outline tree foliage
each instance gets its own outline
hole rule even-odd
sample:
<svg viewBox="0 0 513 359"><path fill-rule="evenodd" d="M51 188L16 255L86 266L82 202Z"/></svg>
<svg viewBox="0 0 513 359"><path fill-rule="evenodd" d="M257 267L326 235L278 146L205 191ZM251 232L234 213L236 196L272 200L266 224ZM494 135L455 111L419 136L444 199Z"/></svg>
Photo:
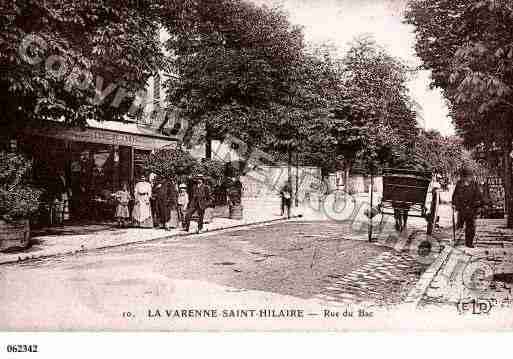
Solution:
<svg viewBox="0 0 513 359"><path fill-rule="evenodd" d="M377 44L374 39L365 36L361 36L356 38L344 59L344 78L346 86L346 92L345 97L358 102L354 104L360 108L365 108L367 122L378 121L382 124L391 127L405 141L413 142L416 134L416 113L406 84L413 74L413 70L407 66L399 59L392 56Z"/></svg>
<svg viewBox="0 0 513 359"><path fill-rule="evenodd" d="M220 183L224 180L225 172L225 165L222 161L210 160L200 161L192 157L186 150L181 147L175 148L163 148L147 156L144 165L144 170L149 173L154 173L161 177L180 182L185 182L192 176L202 175L209 179L214 184Z"/></svg>
<svg viewBox="0 0 513 359"><path fill-rule="evenodd" d="M33 163L23 156L19 154L1 151L0 154L0 217L5 220L10 220L20 218L27 218L32 214L38 210L40 202L41 190L34 188L28 184L29 173Z"/></svg>
<svg viewBox="0 0 513 359"><path fill-rule="evenodd" d="M406 21L414 26L417 40L416 51L423 61L426 68L431 70L433 81L432 85L441 88L449 102L452 117L458 133L462 135L468 145L490 147L501 146L504 152L504 174L506 198L506 207L508 211L508 226L513 227L513 195L510 153L512 149L513 133L513 34L511 30L513 23L513 8L510 0L484 0L471 2L463 0L412 0L406 15Z"/></svg>
<svg viewBox="0 0 513 359"><path fill-rule="evenodd" d="M463 0L424 0L410 2L410 7L406 17L407 22L414 25L417 39L416 50L423 61L425 68L431 70L433 80L432 85L441 88L450 103L453 120L458 131L470 145L504 141L507 136L511 142L513 103L513 35L510 31L513 25L513 9L510 1L501 1L490 0L470 2Z"/></svg>
<svg viewBox="0 0 513 359"><path fill-rule="evenodd" d="M325 122L334 145L335 151L342 160L346 170L350 169L357 161L366 172L374 172L400 153L405 153L415 140L417 129L416 115L406 85L411 70L399 60L391 56L383 49L378 46L373 39L366 37L356 38L346 56L337 65L337 73L340 82L339 89L332 99L330 106L330 114Z"/></svg>
<svg viewBox="0 0 513 359"><path fill-rule="evenodd" d="M245 142L250 150L253 146L291 158L292 152L300 153L298 160L304 164L320 165L326 172L336 169L344 162L346 169L358 160L372 166L384 163L395 151L403 151L416 135L416 114L406 86L411 70L368 38L358 38L343 59L334 58L328 46L306 49L301 28L291 24L286 13L282 9L259 6L245 0L150 0L112 2L20 0L3 5L0 23L3 29L0 60L7 71L0 76L3 85L1 106L9 118L59 118L63 114L68 122L80 122L87 118L120 119L127 111L137 90L144 88L147 78L159 67L170 75L165 82L166 98L172 106L180 110L180 115L189 118L191 131L197 130L196 123L204 127L212 137L222 138L228 133ZM23 59L18 50L22 40L29 33L44 39L45 48L32 47L29 55L58 55L65 59L69 72L60 78L48 76L44 61L32 66ZM129 94L117 107L110 106L117 93L105 90L112 82L121 83ZM159 171L181 173L183 168L163 169L167 155L159 154L152 157ZM93 86L83 86L84 73L91 73L95 81L98 76L103 80L96 92ZM161 52L158 33L161 26L171 35L166 43L166 56ZM94 100L104 89L107 100L100 105ZM180 160L189 171L188 160L181 156Z"/></svg>
<svg viewBox="0 0 513 359"><path fill-rule="evenodd" d="M133 102L136 92L144 88L148 78L163 61L158 35L158 14L162 9L158 2L142 0L102 1L98 2L82 0L16 0L2 2L0 6L0 61L2 68L0 78L2 99L0 109L4 121L24 121L33 119L65 117L67 122L82 123L86 118L107 119L120 119ZM119 104L111 106L119 89ZM105 95L106 99L101 104L99 94ZM26 42L31 35L35 41ZM25 44L31 45L25 51Z"/></svg>
<svg viewBox="0 0 513 359"><path fill-rule="evenodd" d="M294 82L297 78L296 65L302 54L303 43L302 32L298 27L292 26L283 12L277 9L262 7L240 0L206 0L199 2L176 2L168 8L163 23L171 36L166 45L172 55L174 76L170 77L166 84L169 102L181 109L182 114L190 119L193 124L201 122L206 123L215 136L221 137L228 132L251 145L270 135L269 123L273 121L281 110L281 106L289 102Z"/></svg>
<svg viewBox="0 0 513 359"><path fill-rule="evenodd" d="M460 170L463 166L474 168L477 173L481 167L473 160L470 152L464 148L462 139L456 136L443 136L437 131L431 130L429 131L421 131L417 139L415 151L418 155L429 163L435 173L439 174L445 178L454 181L458 179Z"/></svg>
<svg viewBox="0 0 513 359"><path fill-rule="evenodd" d="M147 157L144 163L144 170L149 173L154 173L159 176L177 181L183 181L186 177L190 175L197 164L197 161L185 150L180 147L175 148L164 148L156 151Z"/></svg>
<svg viewBox="0 0 513 359"><path fill-rule="evenodd" d="M206 177L210 182L212 186L220 185L225 179L225 165L222 161L207 159L196 163L192 170L191 175L194 176L201 175Z"/></svg>
<svg viewBox="0 0 513 359"><path fill-rule="evenodd" d="M417 130L416 113L406 85L412 71L399 60L391 56L369 37L358 37L354 42L351 48L343 58L337 58L328 46L322 46L307 53L305 57L303 72L312 76L304 76L310 81L299 81L298 86L306 96L297 98L307 104L305 108L297 106L292 113L295 117L284 118L274 132L277 136L277 142L284 150L289 146L301 153L301 162L321 166L325 173L343 169L349 171L356 162L367 171L375 170L396 155L405 151L415 140Z"/></svg>

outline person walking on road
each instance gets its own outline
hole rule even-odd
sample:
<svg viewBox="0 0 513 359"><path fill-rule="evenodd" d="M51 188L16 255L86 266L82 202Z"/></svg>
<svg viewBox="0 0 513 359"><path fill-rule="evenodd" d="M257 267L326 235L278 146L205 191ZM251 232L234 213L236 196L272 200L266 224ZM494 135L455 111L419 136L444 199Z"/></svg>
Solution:
<svg viewBox="0 0 513 359"><path fill-rule="evenodd" d="M476 219L479 208L483 205L483 197L478 184L474 178L470 168L464 167L461 171L461 178L457 183L452 198L452 205L458 214L456 228L461 229L465 225L465 245L470 248L474 248L475 224Z"/></svg>
<svg viewBox="0 0 513 359"><path fill-rule="evenodd" d="M280 191L281 201L281 216L283 216L286 209L287 214L287 218L290 218L291 203L292 195L292 189L289 181L287 180L284 185L281 189Z"/></svg>
<svg viewBox="0 0 513 359"><path fill-rule="evenodd" d="M203 228L203 225L205 210L210 204L211 200L211 196L209 187L205 184L205 180L203 176L199 175L196 179L196 184L193 189L190 202L189 202L185 220L185 226L184 230L189 232L190 223L192 215L196 212L198 213L198 226L197 233L201 232Z"/></svg>

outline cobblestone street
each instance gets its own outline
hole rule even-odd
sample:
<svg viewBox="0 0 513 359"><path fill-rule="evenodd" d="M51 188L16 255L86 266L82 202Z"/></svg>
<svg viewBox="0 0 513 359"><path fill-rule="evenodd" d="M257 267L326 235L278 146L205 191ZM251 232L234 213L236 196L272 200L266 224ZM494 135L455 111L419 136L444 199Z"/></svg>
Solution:
<svg viewBox="0 0 513 359"><path fill-rule="evenodd" d="M36 317L47 316L43 321L50 327L54 326L52 312L58 309L73 316L77 302L101 312L116 315L120 307L149 306L153 304L174 302L178 294L174 283L181 281L194 281L200 297L188 297L188 307L193 307L202 300L201 289L213 285L222 286L226 293L239 293L238 302L246 301L245 294L255 291L289 296L303 300L313 300L322 305L346 305L348 301L359 304L363 307L399 304L419 279L423 269L409 254L397 253L391 248L361 240L350 240L350 227L345 223L315 222L290 222L222 233L209 233L198 236L129 246L67 257L58 257L15 265L4 265L0 281L1 327L29 327ZM223 302L218 295L216 302ZM47 309L43 314L41 308Z"/></svg>
<svg viewBox="0 0 513 359"><path fill-rule="evenodd" d="M322 294L318 295L318 298L334 303L340 302L347 303L357 303L366 304L370 306L383 305L392 305L399 304L405 300L412 285L418 281L424 269L423 265L410 255L393 251L386 251L344 276L330 275L328 277L325 289Z"/></svg>
<svg viewBox="0 0 513 359"><path fill-rule="evenodd" d="M453 307L476 300L484 301L495 308L512 310L513 306L513 232L504 228L504 220L478 220L475 242L475 248L468 248L462 245L458 245L454 247L440 270L434 278L422 300L419 304L422 308L451 306ZM459 244L464 242L464 232L458 231L457 236Z"/></svg>

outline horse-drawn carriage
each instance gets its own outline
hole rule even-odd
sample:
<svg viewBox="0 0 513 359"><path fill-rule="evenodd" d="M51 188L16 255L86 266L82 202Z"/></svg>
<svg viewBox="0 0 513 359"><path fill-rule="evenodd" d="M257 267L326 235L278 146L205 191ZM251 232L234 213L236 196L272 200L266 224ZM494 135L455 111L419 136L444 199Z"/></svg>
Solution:
<svg viewBox="0 0 513 359"><path fill-rule="evenodd" d="M383 194L379 208L382 215L381 222L384 215L394 215L396 222L396 227L399 231L403 230L406 224L406 220L408 216L425 218L427 222L427 234L431 234L435 225L438 202L438 196L434 187L430 194L428 192L432 177L431 172L411 170L407 169L396 169L386 168L383 172ZM431 202L429 210L426 205L429 194L431 197Z"/></svg>

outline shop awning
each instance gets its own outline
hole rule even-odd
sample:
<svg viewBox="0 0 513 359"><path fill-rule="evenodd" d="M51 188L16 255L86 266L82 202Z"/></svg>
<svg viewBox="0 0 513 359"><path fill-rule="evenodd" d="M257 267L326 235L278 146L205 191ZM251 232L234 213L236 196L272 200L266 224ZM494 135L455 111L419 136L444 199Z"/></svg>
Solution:
<svg viewBox="0 0 513 359"><path fill-rule="evenodd" d="M172 146L177 144L177 139L172 137L165 136L157 133L155 129L139 126L135 123L128 123L112 121L102 121L88 120L86 128L78 127L68 127L56 121L49 121L40 127L34 128L26 128L25 133L32 135L48 137L77 142L94 143L133 147L138 149L153 150L161 148L165 146Z"/></svg>

